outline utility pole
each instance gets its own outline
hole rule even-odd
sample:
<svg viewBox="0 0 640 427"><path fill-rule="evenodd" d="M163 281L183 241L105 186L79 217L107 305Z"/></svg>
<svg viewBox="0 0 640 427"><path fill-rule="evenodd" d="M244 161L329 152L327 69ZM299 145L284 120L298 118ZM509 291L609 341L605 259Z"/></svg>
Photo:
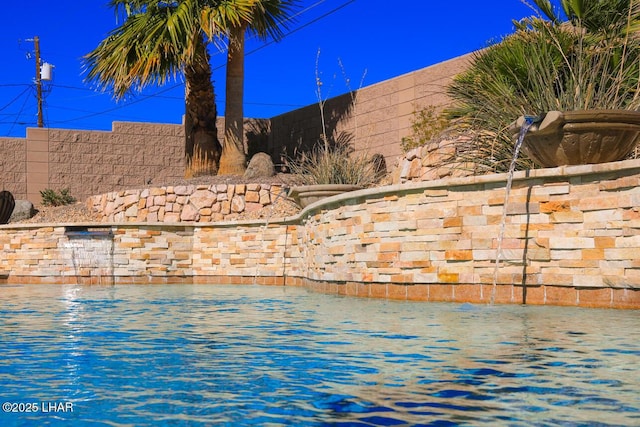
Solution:
<svg viewBox="0 0 640 427"><path fill-rule="evenodd" d="M36 83L37 99L38 113L37 126L41 128L44 127L43 118L43 106L42 89L41 66L40 52L39 37L35 36L33 39L35 50L36 76Z"/></svg>

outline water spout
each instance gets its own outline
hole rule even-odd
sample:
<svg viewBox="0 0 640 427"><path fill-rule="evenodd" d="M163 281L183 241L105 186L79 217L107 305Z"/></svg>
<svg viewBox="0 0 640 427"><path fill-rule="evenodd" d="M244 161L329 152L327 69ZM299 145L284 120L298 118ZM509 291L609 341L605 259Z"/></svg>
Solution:
<svg viewBox="0 0 640 427"><path fill-rule="evenodd" d="M523 116L517 121L520 128L519 134L514 146L514 150L513 157L511 161L507 177L507 181L505 189L505 197L503 205L503 210L497 244L496 256L494 269L492 293L491 292L490 304L493 305L495 301L500 261L502 256L502 245L505 233L507 214L507 207L513 180L513 177L519 154L521 148L525 137L531 126L542 121L545 116Z"/></svg>
<svg viewBox="0 0 640 427"><path fill-rule="evenodd" d="M115 284L113 261L114 251L113 234L110 229L100 228L91 228L80 226L67 226L65 232L67 239L64 245L65 249L69 251L69 259L71 262L71 269L77 279L86 278L91 285L95 281L99 284ZM108 278L110 283L104 283L103 278Z"/></svg>

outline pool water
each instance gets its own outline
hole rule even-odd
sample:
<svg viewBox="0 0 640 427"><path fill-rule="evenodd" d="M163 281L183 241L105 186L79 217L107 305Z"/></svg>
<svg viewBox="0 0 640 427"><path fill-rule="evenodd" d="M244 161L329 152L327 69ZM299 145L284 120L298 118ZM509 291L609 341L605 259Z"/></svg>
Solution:
<svg viewBox="0 0 640 427"><path fill-rule="evenodd" d="M5 412L0 413L0 426L62 425L121 426L167 425L172 426L238 425L347 426L458 425L479 426L640 426L640 312L558 307L464 305L372 300L317 294L298 288L249 286L163 285L74 286L0 286L0 394Z"/></svg>

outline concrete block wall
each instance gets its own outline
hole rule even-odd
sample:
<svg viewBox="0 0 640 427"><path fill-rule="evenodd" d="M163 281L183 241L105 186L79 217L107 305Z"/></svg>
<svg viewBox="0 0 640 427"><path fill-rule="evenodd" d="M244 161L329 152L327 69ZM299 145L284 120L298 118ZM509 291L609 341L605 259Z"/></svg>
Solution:
<svg viewBox="0 0 640 427"><path fill-rule="evenodd" d="M0 225L0 279L7 283L259 283L279 285L303 285L315 290L357 296L434 301L561 305L640 309L640 159L611 163L516 172L502 233L506 174L454 178L368 189L329 198L306 208L297 217L265 221L202 223L128 223L56 225ZM91 257L79 257L83 250L73 232L79 231L89 245ZM495 261L501 245L501 258L497 271ZM104 230L114 237L104 240ZM89 234L102 232L95 240Z"/></svg>
<svg viewBox="0 0 640 427"><path fill-rule="evenodd" d="M39 200L39 190L43 188L51 188L55 190L68 187L72 195L81 201L91 195L111 190L145 186L149 181L178 179L184 177L184 128L180 125L165 125L142 123L125 123L115 122L111 132L93 131L81 131L57 129L28 129L27 139L31 142L37 135L44 134L40 139L48 140L48 157L42 160L48 160L48 170L41 180L33 182L27 194L29 200Z"/></svg>
<svg viewBox="0 0 640 427"><path fill-rule="evenodd" d="M15 195L25 195L27 191L27 174L26 167L27 161L26 140L22 138L0 138L0 190L6 190Z"/></svg>
<svg viewBox="0 0 640 427"><path fill-rule="evenodd" d="M7 190L11 191L17 199L27 199L35 203L41 202L40 191L48 188L58 191L67 187L71 194L79 200L85 199L89 196L113 190L143 186L152 181L163 182L184 178L184 126L141 123L124 123L114 122L112 131L92 131L40 128L28 128L26 138L0 138L0 176Z"/></svg>
<svg viewBox="0 0 640 427"><path fill-rule="evenodd" d="M28 128L26 138L0 138L0 177L8 190L18 199L27 199L37 204L41 199L40 191L48 188L58 191L67 187L71 194L79 200L83 200L90 196L107 192L147 186L151 183L164 183L183 178L185 173L184 156L184 129L183 125L123 122L114 122L111 131L94 131L44 128ZM248 145L255 151L265 145L269 124L262 120L247 120L245 125ZM218 117L218 137L222 140L224 129L224 117Z"/></svg>
<svg viewBox="0 0 640 427"><path fill-rule="evenodd" d="M328 134L345 132L353 137L354 148L358 151L365 150L370 154L382 154L390 167L402 153L400 145L402 138L411 134L411 126L414 111L432 105L439 109L450 104L451 100L446 94L446 87L452 80L454 76L467 68L473 55L468 54L385 81L327 100L325 107L326 125ZM271 118L271 132L270 145L271 153L276 156L285 151L290 157L296 147L307 147L317 142L322 134L319 105L315 104Z"/></svg>

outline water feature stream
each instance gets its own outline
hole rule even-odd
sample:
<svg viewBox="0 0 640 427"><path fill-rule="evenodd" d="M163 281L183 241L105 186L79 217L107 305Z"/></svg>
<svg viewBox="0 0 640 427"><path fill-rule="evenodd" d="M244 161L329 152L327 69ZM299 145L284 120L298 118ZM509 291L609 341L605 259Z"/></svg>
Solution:
<svg viewBox="0 0 640 427"><path fill-rule="evenodd" d="M113 236L110 229L101 228L95 229L91 229L87 227L67 227L65 234L68 240L62 245L68 252L67 258L71 264L71 273L77 277L87 277L91 284L91 277L95 277L98 284L113 284L113 253L114 249Z"/></svg>
<svg viewBox="0 0 640 427"><path fill-rule="evenodd" d="M503 211L500 223L500 227L497 241L497 245L493 281L493 286L490 301L491 306L495 303L495 297L501 258L502 256L502 246L504 238L508 211L508 205L515 169L521 148L525 137L530 128L541 119L540 117L524 116L524 120L519 132L518 137L514 145L514 150L513 155L507 175L507 182L505 188L505 196L503 206Z"/></svg>

